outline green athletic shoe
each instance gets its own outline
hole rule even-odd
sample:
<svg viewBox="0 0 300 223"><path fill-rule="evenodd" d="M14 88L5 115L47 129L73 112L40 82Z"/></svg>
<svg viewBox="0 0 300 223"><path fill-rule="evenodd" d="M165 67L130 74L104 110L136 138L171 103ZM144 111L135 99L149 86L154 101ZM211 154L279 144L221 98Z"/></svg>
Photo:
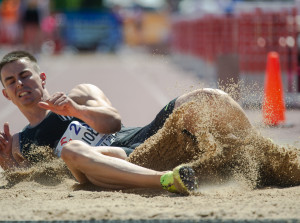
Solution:
<svg viewBox="0 0 300 223"><path fill-rule="evenodd" d="M173 193L189 194L193 190L197 189L197 184L194 170L190 167L181 165L173 169L173 171L170 171L165 174L161 176L160 181L163 189Z"/></svg>

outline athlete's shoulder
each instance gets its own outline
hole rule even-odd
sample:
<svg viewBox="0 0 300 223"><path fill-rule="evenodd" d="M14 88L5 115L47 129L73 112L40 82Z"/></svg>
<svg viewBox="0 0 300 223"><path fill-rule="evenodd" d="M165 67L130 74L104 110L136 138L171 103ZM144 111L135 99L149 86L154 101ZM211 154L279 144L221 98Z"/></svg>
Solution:
<svg viewBox="0 0 300 223"><path fill-rule="evenodd" d="M102 90L96 86L92 84L78 84L80 85L76 85L69 93L68 96L73 99L74 98L83 97L92 98L102 96L104 96L104 94Z"/></svg>
<svg viewBox="0 0 300 223"><path fill-rule="evenodd" d="M69 92L68 96L76 102L80 104L85 104L87 100L88 101L90 100L101 102L99 101L103 102L101 104L105 101L106 104L110 104L109 100L108 99L101 89L96 86L92 84L80 84L76 86Z"/></svg>
<svg viewBox="0 0 300 223"><path fill-rule="evenodd" d="M79 84L74 87L69 93L69 94L74 93L85 94L89 94L97 92L98 94L99 92L103 93L101 89L95 85L91 84L90 84L84 83L86 84Z"/></svg>

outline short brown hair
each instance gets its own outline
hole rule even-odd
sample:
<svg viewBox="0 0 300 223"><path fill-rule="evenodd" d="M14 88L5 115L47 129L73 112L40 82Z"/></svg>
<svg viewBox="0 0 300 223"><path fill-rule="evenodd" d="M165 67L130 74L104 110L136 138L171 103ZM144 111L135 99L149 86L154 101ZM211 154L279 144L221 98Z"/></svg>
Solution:
<svg viewBox="0 0 300 223"><path fill-rule="evenodd" d="M23 58L27 58L32 62L36 64L37 71L39 68L37 64L37 60L33 55L28 52L24 51L13 51L5 55L2 59L0 63L0 77L2 85L3 85L1 74L2 68L7 64L18 60Z"/></svg>

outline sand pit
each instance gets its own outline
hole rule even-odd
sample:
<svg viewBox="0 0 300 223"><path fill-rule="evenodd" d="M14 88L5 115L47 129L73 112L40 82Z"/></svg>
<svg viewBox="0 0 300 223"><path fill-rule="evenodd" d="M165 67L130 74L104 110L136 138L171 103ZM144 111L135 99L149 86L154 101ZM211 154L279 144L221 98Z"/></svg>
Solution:
<svg viewBox="0 0 300 223"><path fill-rule="evenodd" d="M11 175L12 179L9 184L0 170L0 220L100 220L104 219L109 220L159 220L163 219L172 220L179 222L183 220L253 220L260 221L264 220L275 221L282 219L300 219L300 186L288 187L268 186L252 189L247 180L240 180L241 173L225 182L201 185L199 193L191 196L180 196L164 192L146 189L136 190L108 191L92 187L78 187L75 180L70 176L61 163L53 161L42 166L36 166L28 170L20 170L16 173ZM205 80L200 80L175 66L165 57L156 58L138 54L130 55L126 52L115 57L96 54L90 55L69 55L41 58L42 66L48 75L48 86L52 92L59 91L67 91L79 83L86 82L93 83L103 89L116 107L120 110L126 125L129 123L133 125L148 123L165 103L184 92L190 86L199 87L197 82L201 82L201 86L208 86ZM294 141L299 141L300 124L299 119L299 110L287 114L287 119L291 113L294 117L289 121L296 125L289 129L274 128L270 129L263 129L264 134L277 141L294 145ZM2 123L8 120L14 133L24 127L27 122L22 119L22 115L1 96L2 113ZM247 111L252 117L254 123L258 122L260 111ZM167 98L158 104L151 92L156 93L158 99ZM184 138L194 146L194 141L183 133ZM145 102L142 106L137 105L136 101ZM244 92L248 96L252 91ZM299 142L295 145L300 148Z"/></svg>
<svg viewBox="0 0 300 223"><path fill-rule="evenodd" d="M167 219L178 220L206 220L211 219L234 220L299 219L299 208L300 202L298 198L300 194L299 187L278 188L270 187L253 190L246 186L242 183L233 181L218 185L203 185L197 195L185 196L181 196L159 191L143 189L137 190L107 191L98 189L91 187L78 187L75 181L67 176L62 179L58 177L51 181L43 180L39 175L35 173L35 177L31 178L23 176L23 180L0 190L1 220L100 220L104 219L111 220L127 220L131 219L136 220L142 219L153 220ZM1 179L1 185L6 185L6 182Z"/></svg>
<svg viewBox="0 0 300 223"><path fill-rule="evenodd" d="M23 169L8 173L1 173L0 184L0 201L1 209L0 220L103 220L137 220L141 219L152 220L170 219L175 220L206 220L210 219L235 220L261 220L300 219L299 205L300 181L299 150L296 148L276 145L271 140L264 137L254 128L235 128L234 122L227 123L223 129L216 125L216 118L221 114L208 112L204 108L195 117L201 124L197 130L199 134L192 136L184 130L185 121L182 114L191 108L203 107L207 101L187 103L176 111L167 121L161 130L142 145L129 157L129 161L144 166L162 170L170 169L181 163L188 163L196 169L200 185L199 190L189 196L182 196L162 191L143 189L112 191L106 190L89 185L79 186L70 174L61 160L54 159L49 162L39 163L28 169ZM241 122L242 117L236 116L237 124ZM225 110L223 115L230 115L230 112Z"/></svg>
<svg viewBox="0 0 300 223"><path fill-rule="evenodd" d="M89 187L78 188L76 182L72 179L67 177L50 181L41 180L36 173L36 178L28 178L24 177L23 180L6 188L2 187L0 191L0 203L1 207L0 220L99 220L103 219L112 220L120 219L125 220L131 219L136 220L142 219L153 220L165 219L182 220L198 220L219 219L228 220L232 219L239 220L260 220L271 219L275 220L286 219L299 219L299 207L300 203L298 198L300 194L300 187L277 188L273 187L269 187L253 190L241 183L232 181L221 185L203 185L197 195L185 196L179 196L165 192L143 189L137 190L107 191ZM1 185L6 185L5 181L1 178Z"/></svg>

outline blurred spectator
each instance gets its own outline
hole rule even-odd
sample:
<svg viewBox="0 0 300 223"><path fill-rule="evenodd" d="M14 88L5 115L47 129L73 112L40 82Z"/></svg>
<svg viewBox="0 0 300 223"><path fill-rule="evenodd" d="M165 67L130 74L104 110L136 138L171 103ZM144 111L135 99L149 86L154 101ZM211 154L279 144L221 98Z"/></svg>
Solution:
<svg viewBox="0 0 300 223"><path fill-rule="evenodd" d="M122 12L122 8L118 5L117 4L113 6L111 10L114 20L115 18L116 24L116 28L112 38L114 39L115 44L113 51L117 50L123 43L123 32L124 20L124 16Z"/></svg>
<svg viewBox="0 0 300 223"><path fill-rule="evenodd" d="M135 28L137 36L137 43L141 45L144 43L143 38L143 10L141 6L137 4L133 7L135 26Z"/></svg>
<svg viewBox="0 0 300 223"><path fill-rule="evenodd" d="M37 0L29 0L26 5L25 8L22 19L23 31L23 42L26 50L27 50L33 53L37 53L40 51L41 41L40 20L40 15Z"/></svg>
<svg viewBox="0 0 300 223"><path fill-rule="evenodd" d="M19 20L19 16L20 0L3 0L0 5L0 14L1 18L0 27L0 42L3 43L10 44L14 44L18 42L19 40L19 26L18 22Z"/></svg>
<svg viewBox="0 0 300 223"><path fill-rule="evenodd" d="M63 47L63 40L61 36L60 26L61 22L61 14L57 13L57 14L53 13L43 18L41 22L42 38L42 45L41 47L42 53L52 54L55 53L60 53Z"/></svg>
<svg viewBox="0 0 300 223"><path fill-rule="evenodd" d="M42 21L41 25L41 29L43 32L43 39L47 41L53 39L53 35L56 28L56 19L54 15L48 15L50 16L46 16Z"/></svg>

